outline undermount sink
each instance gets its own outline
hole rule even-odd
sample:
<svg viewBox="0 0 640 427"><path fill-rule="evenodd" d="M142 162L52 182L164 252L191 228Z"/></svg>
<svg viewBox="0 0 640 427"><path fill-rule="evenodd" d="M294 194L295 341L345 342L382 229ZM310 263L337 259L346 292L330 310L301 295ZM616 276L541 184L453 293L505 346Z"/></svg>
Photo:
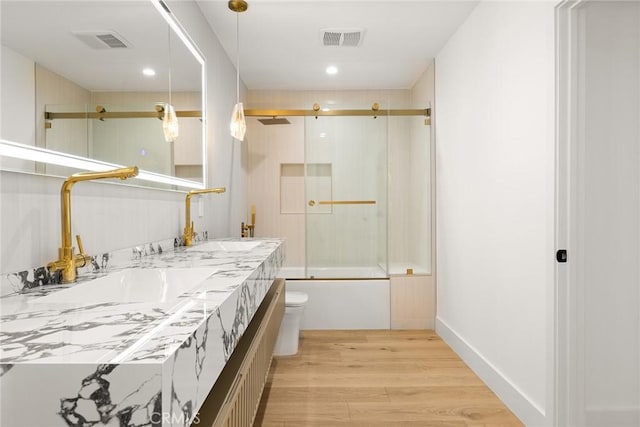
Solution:
<svg viewBox="0 0 640 427"><path fill-rule="evenodd" d="M102 277L87 282L74 285L68 289L55 292L43 297L34 299L33 302L42 303L97 303L118 302L122 303L139 302L165 302L173 300L201 283L218 270L213 268L131 268L114 272Z"/></svg>
<svg viewBox="0 0 640 427"><path fill-rule="evenodd" d="M187 250L194 251L221 251L230 252L249 251L253 249L258 246L262 242L258 241L213 241L201 244L187 248Z"/></svg>

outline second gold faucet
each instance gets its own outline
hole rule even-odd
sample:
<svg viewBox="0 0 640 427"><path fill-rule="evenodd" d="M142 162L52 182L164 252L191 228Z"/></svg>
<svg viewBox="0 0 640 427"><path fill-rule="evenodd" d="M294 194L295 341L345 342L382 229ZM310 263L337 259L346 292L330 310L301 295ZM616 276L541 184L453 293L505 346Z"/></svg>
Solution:
<svg viewBox="0 0 640 427"><path fill-rule="evenodd" d="M241 237L244 238L249 237L253 238L254 236L255 229L256 211L256 206L252 204L251 209L251 223L246 225L243 221L241 224Z"/></svg>
<svg viewBox="0 0 640 427"><path fill-rule="evenodd" d="M193 238L195 234L194 226L191 220L190 215L191 196L208 193L224 193L227 189L224 187L219 187L217 188L213 188L198 190L192 190L187 193L185 201L185 226L184 230L183 239L184 246L191 246L193 243Z"/></svg>

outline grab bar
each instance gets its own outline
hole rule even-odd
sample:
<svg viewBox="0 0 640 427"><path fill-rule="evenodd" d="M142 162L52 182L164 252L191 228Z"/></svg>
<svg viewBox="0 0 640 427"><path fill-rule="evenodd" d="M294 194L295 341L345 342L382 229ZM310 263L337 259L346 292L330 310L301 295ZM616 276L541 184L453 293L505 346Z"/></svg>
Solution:
<svg viewBox="0 0 640 427"><path fill-rule="evenodd" d="M328 201L319 201L317 202L313 200L309 200L308 205L312 207L317 203L320 205L349 205L353 204L357 205L368 204L376 204L376 200L357 200L335 201L332 200Z"/></svg>

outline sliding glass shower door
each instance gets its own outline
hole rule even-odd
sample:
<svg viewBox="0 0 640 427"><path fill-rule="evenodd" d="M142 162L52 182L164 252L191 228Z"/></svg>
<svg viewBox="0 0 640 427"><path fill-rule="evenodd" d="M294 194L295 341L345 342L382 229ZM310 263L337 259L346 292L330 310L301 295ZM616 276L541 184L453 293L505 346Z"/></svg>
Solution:
<svg viewBox="0 0 640 427"><path fill-rule="evenodd" d="M306 276L313 278L366 278L387 277L387 130L388 122L386 117L326 116L322 117L306 117L305 122L306 267Z"/></svg>

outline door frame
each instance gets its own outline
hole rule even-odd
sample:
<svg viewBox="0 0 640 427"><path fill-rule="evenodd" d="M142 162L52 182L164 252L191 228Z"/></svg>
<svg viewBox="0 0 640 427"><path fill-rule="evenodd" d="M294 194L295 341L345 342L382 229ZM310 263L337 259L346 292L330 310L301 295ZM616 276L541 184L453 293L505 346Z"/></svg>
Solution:
<svg viewBox="0 0 640 427"><path fill-rule="evenodd" d="M556 8L556 98L557 102L556 125L555 248L568 250L567 263L555 263L555 298L554 369L554 412L553 421L555 426L571 426L584 425L584 378L580 373L584 371L584 353L577 350L584 346L584 336L578 326L584 322L584 291L577 285L579 273L573 261L578 254L576 221L571 221L578 205L574 186L580 161L576 146L582 130L579 103L582 91L580 73L584 71L579 62L580 42L583 30L579 25L579 12L588 0L563 0Z"/></svg>

